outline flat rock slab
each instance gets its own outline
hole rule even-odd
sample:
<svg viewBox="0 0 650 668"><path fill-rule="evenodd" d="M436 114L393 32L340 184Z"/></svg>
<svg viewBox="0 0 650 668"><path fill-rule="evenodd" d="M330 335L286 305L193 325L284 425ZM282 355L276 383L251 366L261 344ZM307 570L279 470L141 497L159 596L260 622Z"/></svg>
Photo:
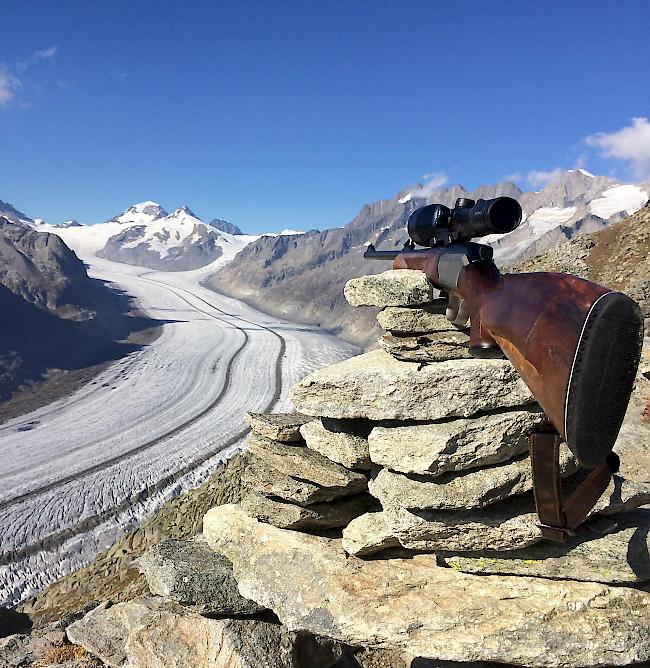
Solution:
<svg viewBox="0 0 650 668"><path fill-rule="evenodd" d="M395 536L403 547L411 550L469 552L502 550L507 551L528 547L541 541L543 537L538 525L539 521L531 494L513 498L485 509L448 511L442 510L421 510L411 511L405 508L389 508L383 511L383 519L390 533ZM591 515L592 521L599 517L606 518L642 506L645 502L645 494L639 493L639 485L618 477L601 497ZM613 489L624 490L623 494L613 493Z"/></svg>
<svg viewBox="0 0 650 668"><path fill-rule="evenodd" d="M378 339L380 346L398 360L411 362L432 363L458 359L472 359L469 349L469 339L464 333L442 332L433 334L404 337L386 334Z"/></svg>
<svg viewBox="0 0 650 668"><path fill-rule="evenodd" d="M162 598L140 598L108 607L100 606L67 628L68 637L112 668L127 666L131 668L196 668L201 665L220 668L305 668L312 666L327 668L334 665L342 653L338 644L312 637L300 637L278 624L266 621L245 619L210 619L184 609L176 603Z"/></svg>
<svg viewBox="0 0 650 668"><path fill-rule="evenodd" d="M538 525L539 521L532 501L523 500L502 504L487 511L475 510L443 511L411 511L404 508L390 508L383 511L384 522L389 532L396 537L403 547L412 550L436 552L438 551L471 552L490 550L507 551L530 546L544 539Z"/></svg>
<svg viewBox="0 0 650 668"><path fill-rule="evenodd" d="M367 437L345 431L339 426L341 421L326 420L325 425L322 420L307 422L300 429L300 433L305 441L308 448L317 452L331 460L349 468L369 469L372 465L370 460L368 442Z"/></svg>
<svg viewBox="0 0 650 668"><path fill-rule="evenodd" d="M256 457L276 470L292 477L314 483L324 488L347 489L349 494L366 490L367 478L361 473L351 471L317 452L306 447L299 447L274 441L253 433L247 439L248 450Z"/></svg>
<svg viewBox="0 0 650 668"><path fill-rule="evenodd" d="M369 511L377 509L378 501L368 494L360 494L325 503L315 504L304 507L255 494L249 493L241 500L241 508L252 517L277 527L296 530L327 529L347 526L351 521Z"/></svg>
<svg viewBox="0 0 650 668"><path fill-rule="evenodd" d="M291 476L274 468L267 463L250 454L250 461L241 478L244 488L249 491L266 496L275 497L300 505L308 505L330 501L349 495L356 494L367 490L367 483L364 476L363 482L356 479L347 484L324 487L312 482Z"/></svg>
<svg viewBox="0 0 650 668"><path fill-rule="evenodd" d="M310 415L338 418L367 418L373 420L434 420L454 416L468 417L479 412L530 404L535 400L508 360L487 360L471 359L450 361L426 365L398 361L384 350L374 350L312 373L292 388L291 399L298 409Z"/></svg>
<svg viewBox="0 0 650 668"><path fill-rule="evenodd" d="M385 524L383 512L369 512L353 520L343 531L342 544L343 549L349 554L357 556L367 556L391 548L400 547L400 543Z"/></svg>
<svg viewBox="0 0 650 668"><path fill-rule="evenodd" d="M521 575L619 584L644 582L650 579L650 511L638 511L617 517L618 528L613 533L599 536L585 528L562 545L545 541L527 549L513 551L505 555L487 552L474 555L442 555L446 564L457 570L472 573Z"/></svg>
<svg viewBox="0 0 650 668"><path fill-rule="evenodd" d="M344 287L344 296L351 305L356 307L365 306L386 307L391 306L414 306L428 303L433 299L434 289L422 271L416 270L390 270L374 275L369 275L349 280Z"/></svg>
<svg viewBox="0 0 650 668"><path fill-rule="evenodd" d="M288 628L326 635L348 644L402 650L412 656L457 661L492 661L529 666L560 667L621 665L650 659L650 593L629 588L590 583L510 576L478 576L438 567L430 556L401 559L363 560L346 555L339 542L276 528L257 522L236 506L226 505L210 510L204 518L204 531L210 547L230 558L242 594L273 610Z"/></svg>
<svg viewBox="0 0 650 668"><path fill-rule="evenodd" d="M212 551L202 539L193 540L164 540L151 548L134 563L145 576L150 590L153 594L171 599L202 614L238 615L255 614L263 609L256 603L240 596L232 571L232 566L228 559Z"/></svg>
<svg viewBox="0 0 650 668"><path fill-rule="evenodd" d="M533 485L531 462L529 455L520 455L518 459L489 467L435 476L396 473L384 467L368 485L370 493L378 499L384 508L393 507L402 507L410 509L472 509L481 508L530 491ZM560 469L562 477L566 477L576 472L578 468L577 462L566 445L562 444L560 451Z"/></svg>
<svg viewBox="0 0 650 668"><path fill-rule="evenodd" d="M437 475L505 462L528 450L527 431L540 422L543 416L539 407L465 419L455 419L436 423L386 427L380 426L373 428L368 439L371 462L400 472Z"/></svg>
<svg viewBox="0 0 650 668"><path fill-rule="evenodd" d="M450 322L444 315L446 308L441 304L434 304L418 307L387 307L378 313L377 320L380 326L384 329L398 335L410 336L438 332L465 332L465 336L469 338L465 330L457 327Z"/></svg>
<svg viewBox="0 0 650 668"><path fill-rule="evenodd" d="M259 413L247 413L246 418L253 431L261 436L283 442L298 442L302 440L299 430L301 426L313 418L297 413L283 413L279 414Z"/></svg>

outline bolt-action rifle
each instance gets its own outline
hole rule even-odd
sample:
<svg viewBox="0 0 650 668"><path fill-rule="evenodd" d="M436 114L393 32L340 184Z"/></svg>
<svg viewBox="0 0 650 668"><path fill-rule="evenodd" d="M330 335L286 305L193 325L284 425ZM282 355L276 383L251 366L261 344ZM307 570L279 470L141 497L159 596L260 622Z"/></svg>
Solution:
<svg viewBox="0 0 650 668"><path fill-rule="evenodd" d="M401 251L377 251L371 244L363 256L368 259L393 260L393 269L421 270L448 299L447 317L458 324L470 318L470 353L478 358L508 357L545 412L550 424L531 433L530 440L537 507L544 536L561 541L582 523L618 468L618 458L612 451L626 411L640 359L643 336L643 318L639 305L626 295L572 275L551 272L501 274L493 261L493 248L471 240L484 235L508 233L518 227L523 216L519 202L508 197L485 200L458 199L453 209L435 203L413 211L406 226L410 239ZM558 455L559 444L564 439L582 467L592 471L564 505L561 500Z"/></svg>

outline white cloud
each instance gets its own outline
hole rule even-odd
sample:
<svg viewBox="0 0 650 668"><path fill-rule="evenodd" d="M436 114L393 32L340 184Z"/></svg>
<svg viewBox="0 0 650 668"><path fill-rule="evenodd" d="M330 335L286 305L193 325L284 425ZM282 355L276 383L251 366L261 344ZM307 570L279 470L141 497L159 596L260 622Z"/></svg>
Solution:
<svg viewBox="0 0 650 668"><path fill-rule="evenodd" d="M516 182L522 180L524 177L524 175L518 172L514 173L512 173L507 175L503 177L503 181L510 182Z"/></svg>
<svg viewBox="0 0 650 668"><path fill-rule="evenodd" d="M43 61L52 59L57 54L57 48L53 46L46 49L33 52L30 57L24 60L16 62L10 65L4 63L0 63L0 107L6 106L14 100L17 91L22 88L22 83L16 74L21 74L25 72L33 66Z"/></svg>
<svg viewBox="0 0 650 668"><path fill-rule="evenodd" d="M635 117L628 126L611 133L597 133L586 138L585 143L590 146L600 148L602 157L611 158L617 158L630 163L633 171L638 178L644 178L650 176L650 123L646 117Z"/></svg>
<svg viewBox="0 0 650 668"><path fill-rule="evenodd" d="M526 176L526 181L535 187L544 187L563 173L563 169L558 167L552 170L546 171L531 171Z"/></svg>
<svg viewBox="0 0 650 668"><path fill-rule="evenodd" d="M428 197L437 189L445 185L449 181L449 177L445 173L439 172L425 174L422 178L426 180L424 184L420 184L414 188L411 192L412 197L419 197L424 198Z"/></svg>
<svg viewBox="0 0 650 668"><path fill-rule="evenodd" d="M20 82L8 69L1 65L0 66L0 107L8 105L13 100L15 93L21 86Z"/></svg>
<svg viewBox="0 0 650 668"><path fill-rule="evenodd" d="M50 60L57 54L57 47L52 46L46 49L33 52L31 56L25 60L19 61L14 64L14 68L16 72L20 73L25 71L34 65L46 60Z"/></svg>

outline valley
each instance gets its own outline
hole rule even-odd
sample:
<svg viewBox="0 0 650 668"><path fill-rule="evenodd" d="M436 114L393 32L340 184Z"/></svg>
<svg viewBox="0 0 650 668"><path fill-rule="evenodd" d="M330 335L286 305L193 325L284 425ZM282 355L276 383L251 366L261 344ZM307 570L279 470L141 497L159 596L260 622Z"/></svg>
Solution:
<svg viewBox="0 0 650 668"><path fill-rule="evenodd" d="M199 284L210 267L191 272L156 272L95 257L91 248L76 247L76 252L88 263L90 276L115 284L134 297L137 307L149 317L163 322L158 339L106 367L92 381L67 397L0 425L0 450L5 461L0 474L0 522L5 529L0 544L0 599L3 605L15 604L70 571L85 564L175 494L206 479L212 470L240 446L247 431L244 412L288 409L287 387L312 370L353 355L357 348L310 326L299 326L260 313L242 303L215 293Z"/></svg>

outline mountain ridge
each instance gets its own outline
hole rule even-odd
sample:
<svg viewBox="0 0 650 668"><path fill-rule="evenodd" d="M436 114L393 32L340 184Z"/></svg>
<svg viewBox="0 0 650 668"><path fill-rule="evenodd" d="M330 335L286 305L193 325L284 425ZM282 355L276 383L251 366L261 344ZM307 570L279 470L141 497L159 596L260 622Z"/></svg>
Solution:
<svg viewBox="0 0 650 668"><path fill-rule="evenodd" d="M365 205L354 219L342 228L333 228L321 232L313 230L294 237L262 237L245 247L233 261L205 280L205 285L232 297L246 301L260 310L295 321L321 325L355 343L366 344L378 335L371 308L364 314L355 313L344 300L341 290L346 281L354 277L390 269L390 263L364 260L363 253L370 242L383 249L400 249L407 239L405 228L409 216L414 209L435 201L452 207L457 197L484 198L511 196L520 200L525 218L519 228L508 235L484 237L481 241L493 245L497 263L504 264L542 252L579 234L597 232L625 216L626 206L634 211L647 202L650 189L646 184L622 184L609 177L594 176L585 171L571 170L558 175L541 191L524 193L512 182L481 186L471 192L461 186L439 187L425 191L421 185L402 190L394 197ZM589 207L599 199L612 200L611 189L629 187L608 220L594 215Z"/></svg>

